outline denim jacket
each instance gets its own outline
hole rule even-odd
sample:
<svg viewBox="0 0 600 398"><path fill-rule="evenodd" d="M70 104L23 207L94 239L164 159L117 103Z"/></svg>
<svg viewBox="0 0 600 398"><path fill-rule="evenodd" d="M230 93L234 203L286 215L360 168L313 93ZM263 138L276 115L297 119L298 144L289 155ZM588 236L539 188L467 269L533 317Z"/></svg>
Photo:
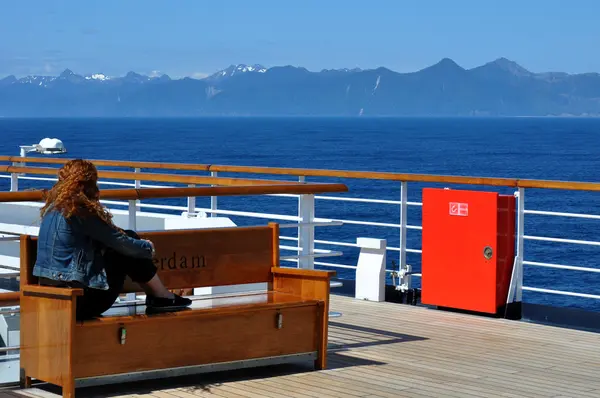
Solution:
<svg viewBox="0 0 600 398"><path fill-rule="evenodd" d="M50 279L61 282L77 281L87 287L105 290L109 289L101 251L103 247L112 249L126 256L141 258L152 259L152 247L148 241L134 239L113 228L95 216L90 215L84 218L76 216L66 219L60 212L50 209L44 214L40 227L38 241L37 258L33 271L33 275Z"/></svg>

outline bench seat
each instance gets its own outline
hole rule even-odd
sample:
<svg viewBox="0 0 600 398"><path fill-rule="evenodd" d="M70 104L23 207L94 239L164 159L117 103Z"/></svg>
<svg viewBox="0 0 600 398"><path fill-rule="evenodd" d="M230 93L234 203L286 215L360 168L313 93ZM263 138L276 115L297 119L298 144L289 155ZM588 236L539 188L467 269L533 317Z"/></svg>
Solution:
<svg viewBox="0 0 600 398"><path fill-rule="evenodd" d="M318 300L310 299L306 299L296 295L271 291L266 292L253 292L242 294L235 294L229 295L204 297L200 296L189 297L192 301L192 305L186 309L174 312L154 313L147 314L145 305L141 303L121 305L117 305L107 311L100 317L88 320L77 322L76 327L83 324L88 325L98 323L113 323L139 321L149 318L194 316L215 311L222 313L228 311L238 311L246 309L255 309L286 308L310 304L314 305L318 303Z"/></svg>
<svg viewBox="0 0 600 398"><path fill-rule="evenodd" d="M139 235L155 243L158 275L168 289L191 289L200 287L266 283L267 291L193 297L190 308L172 312L146 313L145 304L116 305L99 317L83 321L76 319L76 303L83 289L42 286L32 272L37 253L36 237L21 235L20 345L21 384L23 388L31 387L32 378L61 386L65 398L75 397L75 388L92 380L100 380L100 384L111 383L116 379L142 375L149 377L198 373L197 369L219 369L228 364L255 366L262 362L281 363L288 359L301 357L311 359L316 369L326 369L330 281L336 272L279 267L279 229L276 223L267 226L145 232ZM143 290L135 284L126 283L121 293L138 293Z"/></svg>

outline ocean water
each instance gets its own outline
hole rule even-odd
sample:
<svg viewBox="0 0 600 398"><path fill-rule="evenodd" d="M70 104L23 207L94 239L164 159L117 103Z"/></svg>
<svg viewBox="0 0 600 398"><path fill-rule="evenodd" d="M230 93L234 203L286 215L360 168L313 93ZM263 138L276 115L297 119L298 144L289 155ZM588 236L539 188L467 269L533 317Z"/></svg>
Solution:
<svg viewBox="0 0 600 398"><path fill-rule="evenodd" d="M56 137L63 140L69 152L66 156L83 158L308 168L336 169L563 180L596 182L600 180L600 119L570 118L200 118L192 119L0 119L0 154L18 155L18 145L38 143L43 137ZM600 193L527 189L525 209L592 214L600 215ZM524 286L593 294L600 294L600 274L525 266ZM600 268L600 246L525 241L525 260ZM528 235L600 241L600 220L526 215L524 232ZM316 217L371 221L398 224L400 210L396 205L317 201ZM398 247L399 232L396 228L350 225L337 227L317 228L316 238L355 243L358 236L388 239L388 246ZM298 211L295 199L272 197L228 197L219 199L219 208L293 215ZM351 191L343 196L399 200L399 182L310 178L309 181L346 183ZM600 310L600 300L528 292L524 292L524 301L528 302ZM355 266L358 250L347 247L316 245L320 248L344 251L344 256L319 260ZM422 186L440 187L444 185L410 183L408 194L410 201L420 201ZM453 189L492 190L511 195L515 189L494 187L474 187L451 185ZM420 249L420 230L408 230L408 248ZM419 207L409 207L409 225L421 225L421 212ZM232 217L239 225L262 224L269 220ZM408 262L418 271L420 267L420 255L408 253ZM456 288L458 292L469 288L460 284L462 269L457 269ZM150 202L185 205L183 198ZM399 255L391 250L388 254L388 269ZM353 278L353 271L339 270L340 277ZM198 206L208 207L208 198L198 198ZM2 178L0 189L8 190L8 180ZM260 179L268 176L238 175ZM21 182L23 188L31 187L31 183ZM294 228L282 232L294 235ZM293 240L281 242L293 246Z"/></svg>

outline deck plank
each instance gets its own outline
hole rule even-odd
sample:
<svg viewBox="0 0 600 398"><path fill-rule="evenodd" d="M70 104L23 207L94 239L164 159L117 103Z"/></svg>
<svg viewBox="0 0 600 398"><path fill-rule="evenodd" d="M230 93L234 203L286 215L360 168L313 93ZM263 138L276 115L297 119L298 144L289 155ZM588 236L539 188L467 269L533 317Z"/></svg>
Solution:
<svg viewBox="0 0 600 398"><path fill-rule="evenodd" d="M454 397L458 398L517 397L565 397L600 398L600 334L535 324L467 315L389 303L375 303L339 296L332 296L331 309L342 313L342 317L331 319L329 333L329 369L314 372L311 366L287 365L136 383L78 389L77 396L83 398L99 397L178 398L213 397L252 398L327 398ZM60 397L41 386L34 389L12 391L12 397Z"/></svg>

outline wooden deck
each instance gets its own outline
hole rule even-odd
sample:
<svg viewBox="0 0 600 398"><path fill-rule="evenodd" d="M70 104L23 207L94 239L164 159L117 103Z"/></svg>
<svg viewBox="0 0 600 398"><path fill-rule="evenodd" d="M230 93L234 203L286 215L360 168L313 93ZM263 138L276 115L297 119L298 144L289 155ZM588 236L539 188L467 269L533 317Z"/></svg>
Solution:
<svg viewBox="0 0 600 398"><path fill-rule="evenodd" d="M212 397L252 398L287 397L371 397L561 397L600 398L600 334L505 320L492 319L432 310L404 305L358 301L348 297L332 296L332 311L342 312L344 316L331 319L329 369L317 372L304 365L281 365L258 369L217 373L144 382L77 389L77 397L134 397L177 398ZM61 391L42 386L35 389L0 392L8 397L58 397Z"/></svg>

